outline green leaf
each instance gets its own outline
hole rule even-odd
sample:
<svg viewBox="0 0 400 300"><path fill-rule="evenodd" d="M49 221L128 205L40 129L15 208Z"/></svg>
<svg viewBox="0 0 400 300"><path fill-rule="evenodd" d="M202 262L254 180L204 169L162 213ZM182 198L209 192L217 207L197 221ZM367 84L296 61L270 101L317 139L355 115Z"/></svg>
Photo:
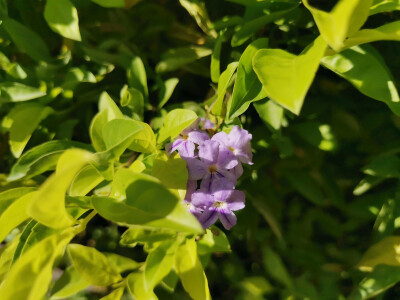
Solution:
<svg viewBox="0 0 400 300"><path fill-rule="evenodd" d="M110 263L114 265L115 268L120 274L129 270L133 270L137 269L142 266L143 263L139 263L127 257L122 256L114 253L103 253L107 258Z"/></svg>
<svg viewBox="0 0 400 300"><path fill-rule="evenodd" d="M223 72L219 78L217 92L217 98L213 106L212 107L211 111L214 115L221 116L225 115L224 105L224 101L226 96L226 92L231 82L232 77L238 66L238 62L233 62L228 65L226 70Z"/></svg>
<svg viewBox="0 0 400 300"><path fill-rule="evenodd" d="M152 175L160 180L160 182L168 188L173 189L180 189L185 190L186 188L188 177L188 173L185 161L178 156L169 157L163 152L158 155L154 162L152 170Z"/></svg>
<svg viewBox="0 0 400 300"><path fill-rule="evenodd" d="M231 119L243 113L248 107L251 102L264 98L268 95L264 91L261 83L253 69L252 60L258 50L264 48L268 48L269 40L266 38L261 38L251 43L245 50L240 58L237 73L236 81L234 87L229 110L229 116Z"/></svg>
<svg viewBox="0 0 400 300"><path fill-rule="evenodd" d="M400 281L400 267L396 267L384 265L377 265L371 273L366 275L359 284L359 285L350 295L348 299L351 300L355 300L368 299L378 295L382 293L389 288Z"/></svg>
<svg viewBox="0 0 400 300"><path fill-rule="evenodd" d="M51 61L51 56L46 44L38 34L29 28L22 24L10 18L6 18L8 19L3 20L2 25L7 32L10 36L12 40L20 50L25 52L32 58L37 61Z"/></svg>
<svg viewBox="0 0 400 300"><path fill-rule="evenodd" d="M109 8L114 7L124 7L125 5L125 0L93 0L91 1L103 7Z"/></svg>
<svg viewBox="0 0 400 300"><path fill-rule="evenodd" d="M27 208L34 196L38 192L31 192L16 200L7 207L4 212L0 214L0 243L4 240L10 231L29 218L27 212Z"/></svg>
<svg viewBox="0 0 400 300"><path fill-rule="evenodd" d="M180 3L188 12L195 20L198 26L207 34L213 37L216 37L216 33L212 28L211 30L212 24L208 16L208 15L205 4L203 1L195 0L179 0Z"/></svg>
<svg viewBox="0 0 400 300"><path fill-rule="evenodd" d="M173 71L178 69L203 57L210 56L213 50L206 48L202 47L198 47L192 46L193 47L172 49L167 52L162 56L161 61L157 64L156 69L156 73L163 73Z"/></svg>
<svg viewBox="0 0 400 300"><path fill-rule="evenodd" d="M400 115L400 100L398 92L395 85L394 79L389 69L380 55L371 45L364 45L362 46L356 46L332 56L326 56L321 61L324 66L347 80L363 94L372 98L386 103L395 114Z"/></svg>
<svg viewBox="0 0 400 300"><path fill-rule="evenodd" d="M253 68L269 97L284 107L296 114L299 114L307 92L313 80L319 65L320 60L324 55L327 45L321 37L319 37L298 56L294 55L279 49L264 49L257 51L253 59ZM281 88L288 85L291 88Z"/></svg>
<svg viewBox="0 0 400 300"><path fill-rule="evenodd" d="M283 263L279 255L273 251L269 246L263 248L263 263L265 268L271 277L273 278L287 287L290 288L293 286L292 281L288 273L286 268Z"/></svg>
<svg viewBox="0 0 400 300"><path fill-rule="evenodd" d="M96 168L91 165L88 165L81 169L72 181L68 191L69 196L85 196L93 189L104 180L104 177L100 174Z"/></svg>
<svg viewBox="0 0 400 300"><path fill-rule="evenodd" d="M13 102L21 102L30 100L38 98L47 94L38 88L25 85L20 83L14 82L2 82L0 85L0 103Z"/></svg>
<svg viewBox="0 0 400 300"><path fill-rule="evenodd" d="M369 14L372 15L379 13L385 12L389 12L397 10L400 10L400 0L373 0L371 5Z"/></svg>
<svg viewBox="0 0 400 300"><path fill-rule="evenodd" d="M199 259L197 255L197 246L195 241L191 239L187 239L185 243L179 247L176 254L175 269L181 281L184 288L194 300L207 300L211 298L208 286L208 282L204 272L203 268Z"/></svg>
<svg viewBox="0 0 400 300"><path fill-rule="evenodd" d="M54 228L61 228L71 226L75 221L67 212L65 208L65 194L71 182L79 171L92 160L93 157L91 153L78 149L71 149L64 152L59 159L55 173L52 175L43 183L38 192L32 201L28 211L29 215L44 225Z"/></svg>
<svg viewBox="0 0 400 300"><path fill-rule="evenodd" d="M400 236L388 236L377 243L373 245L368 249L359 262L356 267L363 271L367 272L371 271L378 265L383 264L391 266L400 266L400 256L399 252L400 244Z"/></svg>
<svg viewBox="0 0 400 300"><path fill-rule="evenodd" d="M234 34L232 38L231 43L232 47L236 47L243 44L256 32L262 27L270 23L279 19L292 10L299 6L299 2L295 2L275 1L268 4L265 0L266 5L263 9L264 15L260 17L250 20L243 22L243 26L238 29Z"/></svg>
<svg viewBox="0 0 400 300"><path fill-rule="evenodd" d="M127 71L127 78L129 87L134 88L140 91L145 98L149 97L148 96L148 92L147 79L146 71L143 62L139 56L135 56L132 60L130 65Z"/></svg>
<svg viewBox="0 0 400 300"><path fill-rule="evenodd" d="M10 242L5 245L0 254L0 282L3 282L6 276L9 271L10 267L12 264L14 254L19 244L19 238L17 237Z"/></svg>
<svg viewBox="0 0 400 300"><path fill-rule="evenodd" d="M81 41L81 37L79 29L78 20L78 14L76 9L72 3L68 0L46 0L44 15L45 19L52 30L67 38L78 41Z"/></svg>
<svg viewBox="0 0 400 300"><path fill-rule="evenodd" d="M216 83L219 81L220 73L220 59L222 43L224 38L223 33L219 33L219 34L215 42L213 51L211 55L211 59L210 72L212 82Z"/></svg>
<svg viewBox="0 0 400 300"><path fill-rule="evenodd" d="M70 141L64 141L56 140L48 142L42 144L29 150L23 154L13 166L7 178L8 181L12 181L20 179L25 177L29 178L42 173L48 170L53 170L61 154L66 150L72 148L80 148L88 150L90 149L86 144Z"/></svg>
<svg viewBox="0 0 400 300"><path fill-rule="evenodd" d="M400 41L400 21L396 21L394 22L388 23L377 28L373 29L364 29L359 31L346 40L344 48L348 48L352 47L356 45L374 42L374 41L387 40Z"/></svg>
<svg viewBox="0 0 400 300"><path fill-rule="evenodd" d="M263 100L256 102L253 104L257 112L260 117L267 125L275 130L279 130L281 128L282 122L284 115L284 111L283 107L282 107L275 102L270 100Z"/></svg>
<svg viewBox="0 0 400 300"><path fill-rule="evenodd" d="M69 266L64 272L60 278L55 282L50 299L63 299L71 296L82 290L86 289L91 284L85 280L73 266Z"/></svg>
<svg viewBox="0 0 400 300"><path fill-rule="evenodd" d="M32 134L42 120L46 118L49 114L53 112L52 108L36 103L25 103L17 106L9 113L7 117L13 122L10 129L10 137L9 141L12 154L17 158L20 157Z"/></svg>
<svg viewBox="0 0 400 300"><path fill-rule="evenodd" d="M70 244L67 248L73 265L76 270L80 273L85 280L95 285L102 286L107 286L117 282L123 279L113 264L108 260L106 256L94 248L88 247L82 245L76 244Z"/></svg>
<svg viewBox="0 0 400 300"><path fill-rule="evenodd" d="M6 210L8 206L12 204L14 201L27 194L36 190L36 188L32 187L20 187L16 188L12 188L0 193L0 215Z"/></svg>
<svg viewBox="0 0 400 300"><path fill-rule="evenodd" d="M143 273L131 273L127 278L127 283L128 289L131 294L135 299L152 300L158 300L157 296L156 296L152 290L146 290L144 286L144 278Z"/></svg>
<svg viewBox="0 0 400 300"><path fill-rule="evenodd" d="M197 115L194 111L187 109L175 109L170 111L164 119L163 127L160 130L157 141L158 143L162 143L164 141L168 138L174 138L178 136L184 129L188 127L198 119Z"/></svg>
<svg viewBox="0 0 400 300"><path fill-rule="evenodd" d="M197 243L198 251L199 255L217 252L231 252L231 248L228 240L224 232L216 227L212 227L211 229L207 229L206 232Z"/></svg>
<svg viewBox="0 0 400 300"><path fill-rule="evenodd" d="M125 287L121 287L114 290L109 294L99 299L102 300L120 300L124 293Z"/></svg>
<svg viewBox="0 0 400 300"><path fill-rule="evenodd" d="M159 103L157 107L160 108L162 108L168 101L172 95L176 86L178 85L179 79L177 78L170 78L164 82L160 90L159 95Z"/></svg>
<svg viewBox="0 0 400 300"><path fill-rule="evenodd" d="M330 12L326 12L318 9L310 5L308 0L303 0L304 5L309 9L312 14L322 36L325 40L335 51L339 51L344 46L343 42L346 37L350 36L358 31L368 18L370 5L371 7L372 0L340 0Z"/></svg>
<svg viewBox="0 0 400 300"><path fill-rule="evenodd" d="M93 205L98 212L105 218L118 223L136 225L142 225L159 228L163 228L186 232L199 233L203 231L200 225L193 215L187 211L182 202L153 177L142 174L131 172L131 182L126 184L126 200L122 201L104 197L97 197L93 198Z"/></svg>
<svg viewBox="0 0 400 300"><path fill-rule="evenodd" d="M52 270L55 260L61 256L65 247L75 235L75 228L70 228L60 233L46 238L32 247L20 257L14 264L10 270L6 278L0 287L0 292L2 300L28 299L33 300L42 300L46 294L52 278Z"/></svg>
<svg viewBox="0 0 400 300"><path fill-rule="evenodd" d="M105 142L107 152L111 150L114 152L113 157L119 157L126 148L139 152L152 153L155 149L155 136L151 128L148 124L142 122L129 119L115 119L108 122L103 128L103 139Z"/></svg>
<svg viewBox="0 0 400 300"><path fill-rule="evenodd" d="M174 265L175 253L178 245L175 239L171 241L166 241L162 243L156 248L150 252L146 260L143 274L144 278L144 286L145 290L149 291L153 290L155 286L161 282L164 277L168 275Z"/></svg>
<svg viewBox="0 0 400 300"><path fill-rule="evenodd" d="M170 239L176 239L176 232L166 229L150 229L144 228L137 226L135 226L128 229L122 234L120 242L123 245L129 246L138 243L142 244L159 242Z"/></svg>

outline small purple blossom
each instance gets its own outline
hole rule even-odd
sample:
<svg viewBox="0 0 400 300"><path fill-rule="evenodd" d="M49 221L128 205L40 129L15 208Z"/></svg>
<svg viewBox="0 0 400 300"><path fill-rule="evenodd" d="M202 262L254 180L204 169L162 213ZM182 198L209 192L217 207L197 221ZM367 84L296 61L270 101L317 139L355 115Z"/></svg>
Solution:
<svg viewBox="0 0 400 300"><path fill-rule="evenodd" d="M199 153L198 155L200 159L192 158L187 160L187 165L189 173L189 180L197 180L202 179L202 187L209 187L212 181L219 178L226 178L236 182L236 178L228 171L234 167L239 163L231 151L221 146L217 141L207 140L202 143L199 147Z"/></svg>
<svg viewBox="0 0 400 300"><path fill-rule="evenodd" d="M215 134L211 139L207 132L199 129L200 122L202 128L212 134L215 126L210 120L203 118L198 118L193 124L184 130L173 142L166 145L167 155L171 155L173 151L178 151L181 157L186 160L189 176L187 184L185 197L183 201L188 211L190 212L197 218L204 228L208 228L219 219L223 225L225 229L230 229L237 223L237 218L233 212L244 208L245 204L245 196L243 192L235 189L236 181L243 173L242 163L252 164L252 155L250 143L252 136L249 132L236 126L233 127L229 134L222 132Z"/></svg>
<svg viewBox="0 0 400 300"><path fill-rule="evenodd" d="M199 145L203 142L210 139L207 133L199 130L187 130L185 129L178 137L174 142L169 144L166 147L168 155L177 150L182 158L187 158L195 156L195 144Z"/></svg>
<svg viewBox="0 0 400 300"><path fill-rule="evenodd" d="M218 142L223 146L229 149L236 157L240 162L248 164L252 164L251 159L252 161L252 155L250 143L252 136L247 130L242 129L238 126L234 126L228 135L224 132L220 132L216 134L211 139Z"/></svg>
<svg viewBox="0 0 400 300"><path fill-rule="evenodd" d="M197 207L203 210L202 214L198 218L203 227L204 228L208 228L219 219L223 225L225 229L229 230L237 223L237 219L233 211L243 209L245 205L245 196L243 192L238 190L234 190L234 184L230 181L223 179L213 181L210 191L200 189L192 195L192 204Z"/></svg>

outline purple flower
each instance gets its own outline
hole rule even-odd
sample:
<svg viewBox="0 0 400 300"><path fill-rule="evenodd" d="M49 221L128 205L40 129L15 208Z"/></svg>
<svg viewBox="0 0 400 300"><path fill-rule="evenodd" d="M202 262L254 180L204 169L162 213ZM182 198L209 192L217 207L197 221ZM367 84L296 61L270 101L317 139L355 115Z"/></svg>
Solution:
<svg viewBox="0 0 400 300"><path fill-rule="evenodd" d="M207 133L203 131L197 130L193 130L192 127L184 130L178 137L175 141L166 145L166 150L169 155L177 149L182 158L187 159L185 158L195 157L195 144L200 145L204 141L210 139Z"/></svg>
<svg viewBox="0 0 400 300"><path fill-rule="evenodd" d="M234 126L228 135L224 132L220 132L216 134L211 139L218 142L222 145L230 150L236 157L239 161L244 163L251 164L252 156L251 147L250 142L253 136L247 132L249 131L239 128L239 126Z"/></svg>
<svg viewBox="0 0 400 300"><path fill-rule="evenodd" d="M221 179L213 182L210 191L200 189L196 192L192 194L191 201L194 206L204 210L202 214L198 218L203 227L204 228L208 228L219 219L223 225L225 229L229 230L236 224L237 218L233 212L244 208L245 204L245 196L243 192L238 190L234 190L234 184L227 180Z"/></svg>
<svg viewBox="0 0 400 300"><path fill-rule="evenodd" d="M202 128L205 130L209 129L213 129L215 126L215 124L211 121L210 120L205 118L201 118L200 120L203 124Z"/></svg>
<svg viewBox="0 0 400 300"><path fill-rule="evenodd" d="M220 146L218 142L210 140L205 141L198 147L199 151L199 159L195 158L191 158L187 160L187 165L189 173L189 180L198 180L203 179L201 186L203 188L209 188L212 181L219 178L227 178L236 183L236 178L232 173L228 171L236 166L238 162L234 154L226 148Z"/></svg>

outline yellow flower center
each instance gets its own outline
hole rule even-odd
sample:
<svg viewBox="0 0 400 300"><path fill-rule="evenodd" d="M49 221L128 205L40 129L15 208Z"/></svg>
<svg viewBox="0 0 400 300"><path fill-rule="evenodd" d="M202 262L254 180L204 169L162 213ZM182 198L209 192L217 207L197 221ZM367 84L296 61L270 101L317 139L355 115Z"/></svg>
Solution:
<svg viewBox="0 0 400 300"><path fill-rule="evenodd" d="M226 202L219 201L215 201L217 202L214 202L213 206L217 208L224 209L222 208L226 208L227 204Z"/></svg>
<svg viewBox="0 0 400 300"><path fill-rule="evenodd" d="M215 165L211 165L208 167L208 171L211 173L216 173L218 169L219 168Z"/></svg>

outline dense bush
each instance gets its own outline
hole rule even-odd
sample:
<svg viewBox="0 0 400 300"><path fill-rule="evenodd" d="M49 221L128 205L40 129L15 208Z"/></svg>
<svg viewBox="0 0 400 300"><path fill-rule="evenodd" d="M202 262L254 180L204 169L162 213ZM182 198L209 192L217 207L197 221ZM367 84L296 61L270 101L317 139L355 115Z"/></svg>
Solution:
<svg viewBox="0 0 400 300"><path fill-rule="evenodd" d="M398 94L400 59L400 2L396 0L219 0L0 0L0 264L0 300L85 299L258 299L397 299L400 295L397 284L400 280L400 195L398 190L400 174L400 99Z"/></svg>

